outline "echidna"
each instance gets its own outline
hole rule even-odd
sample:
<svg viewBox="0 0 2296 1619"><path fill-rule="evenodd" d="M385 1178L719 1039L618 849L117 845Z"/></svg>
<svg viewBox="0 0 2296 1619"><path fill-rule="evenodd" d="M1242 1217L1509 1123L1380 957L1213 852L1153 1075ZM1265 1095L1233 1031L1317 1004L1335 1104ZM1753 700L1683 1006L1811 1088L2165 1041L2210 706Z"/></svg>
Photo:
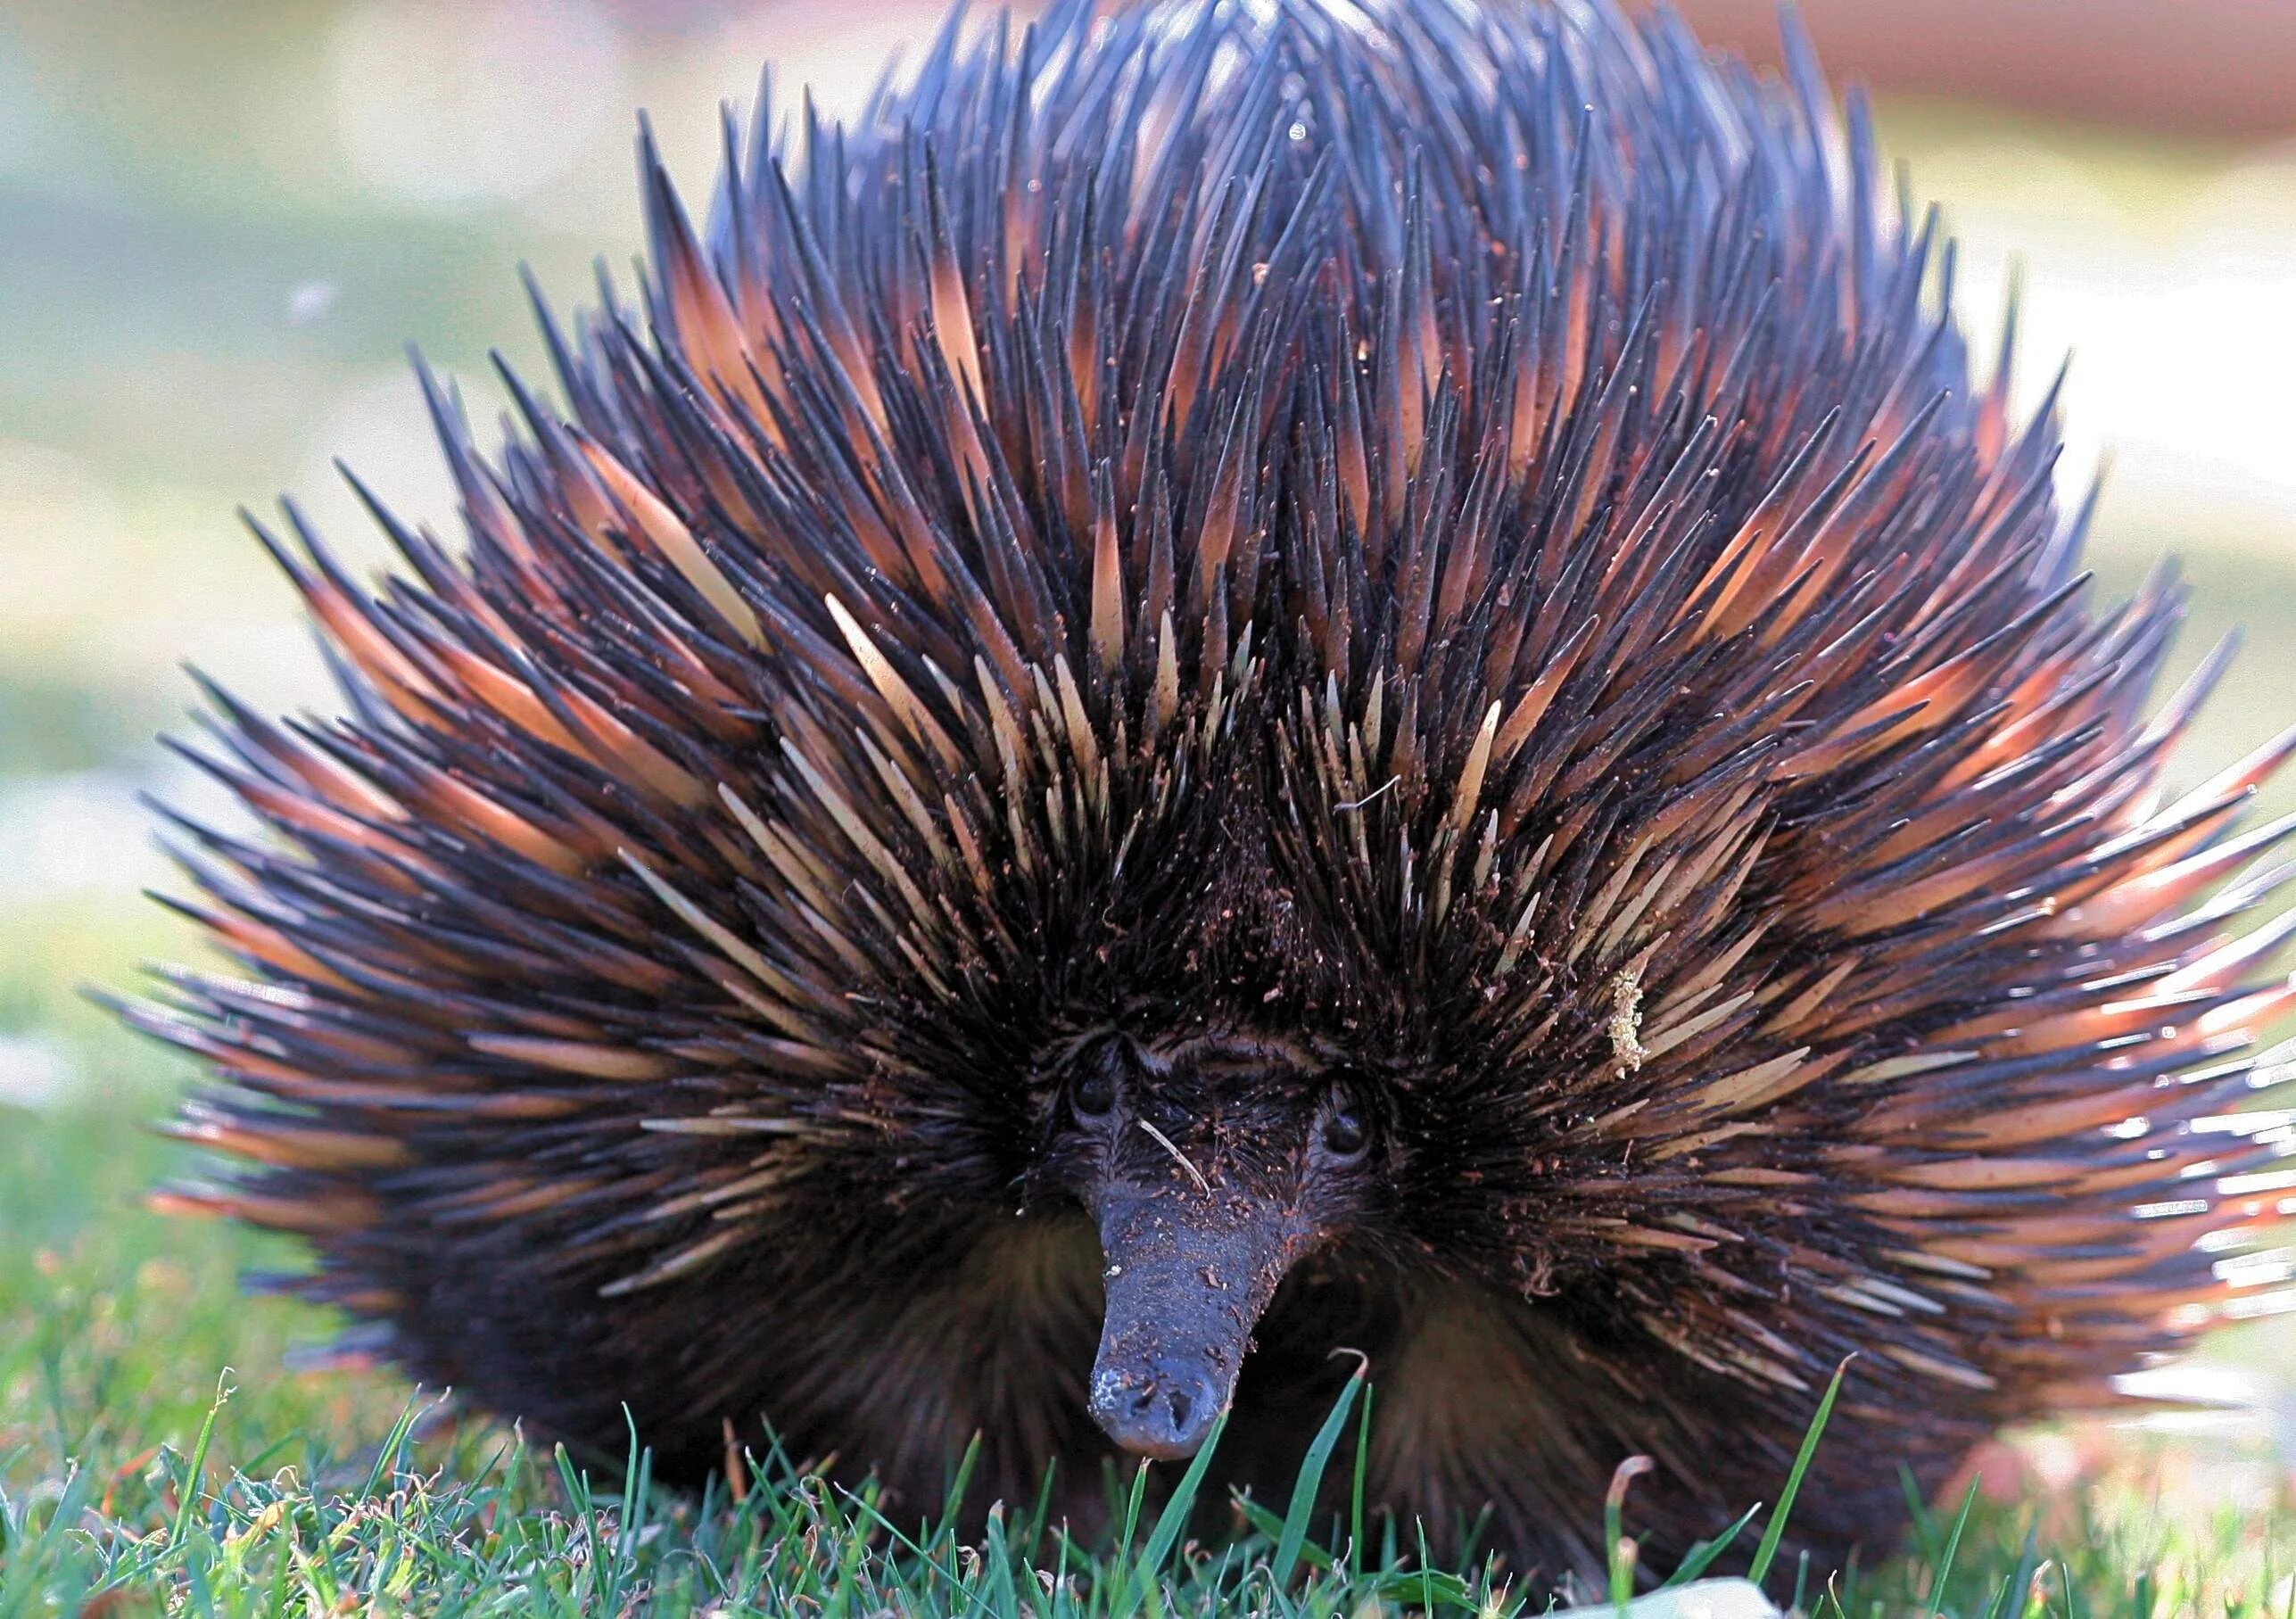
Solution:
<svg viewBox="0 0 2296 1619"><path fill-rule="evenodd" d="M2251 1038L2292 995L2256 975L2296 921L2233 935L2282 874L2244 874L2290 828L2234 829L2292 737L2182 795L2163 793L2172 749L2221 659L2148 718L2178 591L2094 608L2052 489L2053 416L2010 419L2003 361L1980 382L1949 312L1952 248L1881 193L1862 108L1838 109L1798 44L1782 81L1705 54L1677 21L1571 4L1474 11L1432 0L1116 7L1065 0L1035 27L950 28L912 78L845 126L758 112L699 235L642 143L653 265L640 296L549 332L561 406L505 376L521 417L483 459L451 394L426 383L469 533L458 549L376 508L412 571L369 591L297 519L277 554L335 657L346 712L275 722L218 692L208 765L264 824L260 839L188 827L203 923L245 977L186 972L140 1021L215 1067L180 1131L258 1168L171 1201L305 1237L318 1266L286 1286L357 1317L388 1359L598 1455L622 1453L627 1408L664 1475L694 1480L768 1436L926 1511L978 1433L977 1499L1055 1498L1088 1522L1112 1457L1185 1458L1227 1410L1213 1480L1281 1492L1360 1351L1374 1383L1367 1494L1438 1541L1479 1513L1520 1570L1597 1567L1603 1487L1630 1452L1658 1462L1636 1521L1675 1546L1774 1493L1832 1368L1857 1361L1796 1522L1824 1549L1891 1532L1902 1461L1933 1485L1999 1424L2112 1398L2114 1377L2182 1344L2266 1268L2238 1262L2283 1188Z"/></svg>

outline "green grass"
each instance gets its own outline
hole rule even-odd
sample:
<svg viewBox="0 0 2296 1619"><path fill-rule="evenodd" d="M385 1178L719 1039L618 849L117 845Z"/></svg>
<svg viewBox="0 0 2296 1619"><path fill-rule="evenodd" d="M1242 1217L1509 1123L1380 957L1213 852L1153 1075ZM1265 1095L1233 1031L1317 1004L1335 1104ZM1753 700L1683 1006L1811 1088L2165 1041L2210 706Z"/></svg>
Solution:
<svg viewBox="0 0 2296 1619"><path fill-rule="evenodd" d="M497 1425L419 1424L431 1401L384 1374L290 1372L287 1351L327 1333L317 1312L240 1295L236 1273L291 1258L291 1250L227 1228L159 1219L136 1203L173 1151L106 1114L0 1112L0 1619L51 1615L1032 1615L1539 1614L1549 1595L1511 1583L1504 1568L1421 1569L1382 1520L1313 1521L1314 1477L1283 1501L1235 1503L1236 1539L1207 1546L1182 1533L1178 1514L1129 1514L1116 1548L1071 1545L1027 1502L1007 1503L979 1544L880 1515L871 1494L849 1495L762 1458L740 1502L721 1489L700 1502L648 1489L641 1459L626 1477L588 1477ZM2076 1489L2003 1500L1974 1494L1912 1516L1907 1556L1859 1574L1805 1568L1783 1557L1767 1572L1770 1594L1828 1619L1887 1615L2150 1618L2174 1614L2284 1619L2295 1603L2296 1507L2284 1487L2198 1504L2162 1481L2238 1464L2198 1449L2118 1438L2102 1468ZM1365 1384L1352 1384L1308 1463L1352 1476ZM158 1083L136 1076L111 1086L114 1107L149 1112L164 1099ZM1770 1543L1765 1507L1751 1501L1737 1535ZM1616 1524L1631 1540L1634 1497L1623 1484Z"/></svg>

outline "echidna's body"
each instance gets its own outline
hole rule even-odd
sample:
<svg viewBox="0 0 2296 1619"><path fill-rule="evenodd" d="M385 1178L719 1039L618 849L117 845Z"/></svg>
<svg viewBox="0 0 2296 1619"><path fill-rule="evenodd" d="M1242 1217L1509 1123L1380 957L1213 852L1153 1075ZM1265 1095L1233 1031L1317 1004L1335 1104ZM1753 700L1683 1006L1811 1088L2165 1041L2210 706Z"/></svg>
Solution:
<svg viewBox="0 0 2296 1619"><path fill-rule="evenodd" d="M1891 1529L1900 1459L1929 1483L2002 1421L2107 1396L2110 1377L2185 1341L2238 1278L2210 1271L2270 1210L2218 1189L2269 1149L2228 1111L2251 1033L2286 1000L2225 930L2268 880L2203 896L2271 838L2231 830L2278 748L2179 798L2160 786L2193 698L2142 717L2176 609L2169 590L2094 616L2052 498L2051 426L2015 427L1937 305L1937 245L1876 198L1869 144L1805 72L1785 87L1709 60L1672 24L1536 10L1474 19L1399 1L1369 12L1064 9L1032 34L947 45L858 123L731 158L713 232L697 243L648 153L655 282L557 347L566 414L537 403L491 466L439 404L470 528L467 558L400 533L417 575L370 598L318 553L286 562L342 662L348 717L283 726L224 702L218 765L276 837L200 839L209 925L255 981L186 975L178 1010L142 1014L219 1071L186 1131L264 1168L189 1201L309 1236L320 1262L298 1291L347 1308L414 1374L617 1456L626 1402L665 1472L695 1476L767 1431L927 1510L969 1436L985 1436L986 1499L1028 1499L1046 1464L1085 1516L1114 1448L1182 1456L1234 1392L1221 1470L1267 1494L1290 1472L1359 1349L1376 1385L1370 1496L1438 1537L1485 1506L1518 1567L1593 1565L1603 1483L1631 1451L1660 1463L1635 1516L1676 1544L1775 1491L1830 1368L1862 1352L1796 1522L1828 1545Z"/></svg>

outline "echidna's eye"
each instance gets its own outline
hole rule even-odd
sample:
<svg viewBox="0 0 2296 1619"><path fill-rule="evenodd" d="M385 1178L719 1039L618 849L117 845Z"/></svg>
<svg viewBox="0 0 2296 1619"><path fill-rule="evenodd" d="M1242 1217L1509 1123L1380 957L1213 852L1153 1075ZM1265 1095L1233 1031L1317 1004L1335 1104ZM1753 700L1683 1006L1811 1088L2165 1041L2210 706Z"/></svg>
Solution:
<svg viewBox="0 0 2296 1619"><path fill-rule="evenodd" d="M1097 1064L1086 1070L1077 1081L1071 1094L1071 1104L1078 1118L1088 1120L1098 1120L1105 1118L1114 1107L1116 1099L1114 1081L1105 1067Z"/></svg>
<svg viewBox="0 0 2296 1619"><path fill-rule="evenodd" d="M1334 1159L1350 1160L1361 1155L1367 1146L1368 1136L1361 1114L1350 1102L1343 1097L1336 1099L1325 1118L1322 1128L1322 1144L1326 1152Z"/></svg>

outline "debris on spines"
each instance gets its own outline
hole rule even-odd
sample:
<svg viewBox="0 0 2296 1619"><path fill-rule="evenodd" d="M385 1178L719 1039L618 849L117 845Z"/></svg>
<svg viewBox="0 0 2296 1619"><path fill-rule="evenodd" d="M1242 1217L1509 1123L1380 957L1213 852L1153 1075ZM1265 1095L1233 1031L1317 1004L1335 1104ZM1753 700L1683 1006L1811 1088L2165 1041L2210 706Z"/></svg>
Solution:
<svg viewBox="0 0 2296 1619"><path fill-rule="evenodd" d="M1625 969L1615 976L1610 982L1610 1015L1606 1027L1615 1066L1615 1078L1623 1078L1639 1070L1652 1054L1642 1043L1642 986L1639 971Z"/></svg>

